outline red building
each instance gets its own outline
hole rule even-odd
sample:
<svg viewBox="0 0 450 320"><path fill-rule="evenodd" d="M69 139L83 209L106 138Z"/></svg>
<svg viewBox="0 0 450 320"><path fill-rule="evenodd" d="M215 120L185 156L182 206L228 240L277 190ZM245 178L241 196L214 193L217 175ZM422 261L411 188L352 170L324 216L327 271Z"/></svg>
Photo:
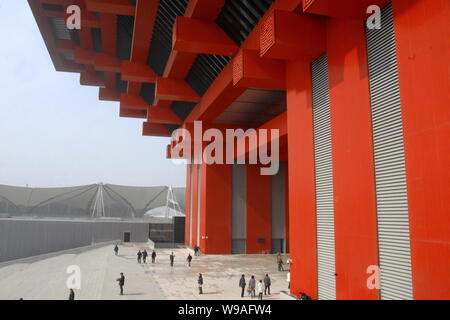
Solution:
<svg viewBox="0 0 450 320"><path fill-rule="evenodd" d="M186 245L199 247L206 254L289 252L291 257L291 293L305 292L317 299L450 299L450 89L449 76L450 2L446 0L259 0L28 0L57 71L80 72L80 85L99 86L99 99L120 102L120 117L143 118L143 135L170 137L175 128L183 128L193 133L193 121L202 121L203 128L279 129L280 169L275 176L261 175L257 164L187 164L187 202ZM65 23L66 7L74 4L81 8L81 29L68 30ZM382 8L379 28L373 24L376 13L367 10L372 4ZM176 146L176 140L166 148L170 159ZM373 282L379 265L379 289Z"/></svg>

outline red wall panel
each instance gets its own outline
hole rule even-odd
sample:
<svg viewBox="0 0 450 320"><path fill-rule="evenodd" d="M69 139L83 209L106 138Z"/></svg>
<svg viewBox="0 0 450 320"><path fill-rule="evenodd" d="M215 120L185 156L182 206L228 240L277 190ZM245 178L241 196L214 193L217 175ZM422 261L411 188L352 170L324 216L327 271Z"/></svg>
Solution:
<svg viewBox="0 0 450 320"><path fill-rule="evenodd" d="M411 250L413 285L414 299L450 299L450 223L450 97L449 69L450 55L450 2L446 0L427 0L393 1L395 35L396 36L401 100L404 128L405 155L410 223Z"/></svg>
<svg viewBox="0 0 450 320"><path fill-rule="evenodd" d="M379 299L379 290L367 288L367 266L378 264L377 223L371 116L371 108L369 98L368 69L366 51L365 29L361 21L332 18L327 23L327 47L329 71L333 173L335 229L336 283L336 299Z"/></svg>
<svg viewBox="0 0 450 320"><path fill-rule="evenodd" d="M232 165L222 165L218 164L212 165L202 164L203 168L202 175L202 185L201 190L202 194L201 201L201 234L209 238L201 240L202 252L208 254L231 254L231 250L232 200Z"/></svg>
<svg viewBox="0 0 450 320"><path fill-rule="evenodd" d="M186 211L185 222L185 243L188 247L190 244L190 220L189 220L191 212L190 211L190 207L191 201L190 201L192 189L190 188L191 184L191 165L187 163L186 168L187 171L186 176L186 199L185 204L186 202L186 206L185 213Z"/></svg>
<svg viewBox="0 0 450 320"><path fill-rule="evenodd" d="M193 179L192 188L192 203L193 201L191 216L192 214L192 244L193 248L196 245L200 245L200 243L197 243L197 227L198 207L199 203L198 202L198 192L200 192L198 189L198 171L199 165L197 164L193 164L192 179Z"/></svg>
<svg viewBox="0 0 450 320"><path fill-rule="evenodd" d="M291 293L298 295L299 292L304 292L317 299L317 264L316 231L315 196L313 126L311 92L311 81L310 64L302 62L289 62L287 69L287 94L289 165L289 232L291 236L290 247L290 254L292 259L291 270Z"/></svg>
<svg viewBox="0 0 450 320"><path fill-rule="evenodd" d="M272 229L271 225L272 209L272 201L271 182L272 176L266 175L260 175L260 166L256 165L247 165L247 181L246 190L247 194L246 221L246 250L247 254L258 254L267 252L271 252ZM258 241L259 237L264 239L264 243L259 243Z"/></svg>

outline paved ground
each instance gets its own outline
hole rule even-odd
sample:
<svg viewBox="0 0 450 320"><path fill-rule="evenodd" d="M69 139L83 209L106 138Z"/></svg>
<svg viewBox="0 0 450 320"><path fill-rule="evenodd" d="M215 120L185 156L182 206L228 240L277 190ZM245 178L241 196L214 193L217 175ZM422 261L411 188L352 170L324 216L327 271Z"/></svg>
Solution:
<svg viewBox="0 0 450 320"><path fill-rule="evenodd" d="M151 250L146 244L129 244L120 247L119 256L115 256L111 246L92 250L78 254L66 254L28 264L17 264L0 268L0 300L9 299L67 299L68 293L66 286L67 277L71 276L65 272L69 265L78 265L81 270L81 289L76 291L76 299L121 299L126 300L151 299L166 300L202 299L206 300L223 299L227 300L240 299L240 290L238 286L240 275L245 273L247 281L253 273L258 281L267 273L272 277L272 295L263 298L268 299L289 299L289 297L279 292L287 289L286 272L277 272L275 255L213 255L194 257L191 268L187 268L186 259L189 249L157 249L157 259L155 264L138 264L136 260L136 251L145 247L150 254ZM123 296L118 295L118 286L116 280L120 272L124 272L126 279L125 289ZM200 271L204 278L203 295L198 294L197 278ZM172 251L176 254L174 267L170 267L169 256ZM252 299L247 296L243 299Z"/></svg>

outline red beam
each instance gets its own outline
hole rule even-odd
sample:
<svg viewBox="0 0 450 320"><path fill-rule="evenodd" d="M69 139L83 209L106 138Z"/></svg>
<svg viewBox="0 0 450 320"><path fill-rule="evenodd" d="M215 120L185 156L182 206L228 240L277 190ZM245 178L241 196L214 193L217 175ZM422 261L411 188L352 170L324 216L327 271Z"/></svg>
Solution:
<svg viewBox="0 0 450 320"><path fill-rule="evenodd" d="M147 109L147 115L148 121L153 123L168 124L177 124L181 125L183 121L170 109L169 108L157 107L152 106Z"/></svg>
<svg viewBox="0 0 450 320"><path fill-rule="evenodd" d="M159 78L156 82L155 95L156 99L163 100L176 101L197 102L201 99L196 92L183 80L172 79L164 78Z"/></svg>
<svg viewBox="0 0 450 320"><path fill-rule="evenodd" d="M238 47L228 36L215 22L185 17L177 17L173 29L173 43L172 48L177 51L201 54L211 54L227 56L232 56L237 52Z"/></svg>
<svg viewBox="0 0 450 320"><path fill-rule="evenodd" d="M138 0L136 5L135 12L135 20L131 56L131 61L143 64L147 62L148 54L150 45L152 38L153 33L153 29L155 22L158 8L159 4L159 0Z"/></svg>
<svg viewBox="0 0 450 320"><path fill-rule="evenodd" d="M388 4L392 0L352 0L340 1L318 0L308 0L303 2L303 8L304 12L308 13L315 14L338 17L344 18L361 19L367 19L367 8L372 5L377 5L381 8Z"/></svg>
<svg viewBox="0 0 450 320"><path fill-rule="evenodd" d="M80 47L76 47L74 51L74 61L81 64L92 65L94 64L96 55L94 51L86 49Z"/></svg>
<svg viewBox="0 0 450 320"><path fill-rule="evenodd" d="M99 91L99 100L104 101L120 101L121 94L117 91L113 89L107 88L100 88Z"/></svg>
<svg viewBox="0 0 450 320"><path fill-rule="evenodd" d="M260 40L261 56L274 59L293 60L298 60L302 59L310 61L316 58L326 51L326 38L325 19L304 14L300 14L284 11L280 11L274 10L263 20L260 36Z"/></svg>
<svg viewBox="0 0 450 320"><path fill-rule="evenodd" d="M128 94L121 94L120 100L120 104L121 108L128 109L146 110L149 106L140 96L136 96Z"/></svg>
<svg viewBox="0 0 450 320"><path fill-rule="evenodd" d="M155 83L158 77L156 74L148 65L129 61L122 61L122 80L133 82L138 82Z"/></svg>
<svg viewBox="0 0 450 320"><path fill-rule="evenodd" d="M117 72L121 72L122 68L122 62L115 56L108 55L103 53L96 53L95 55L94 64L95 70L99 71L112 72L116 73Z"/></svg>
<svg viewBox="0 0 450 320"><path fill-rule="evenodd" d="M152 136L169 137L172 135L171 134L167 128L161 124L152 123L146 122L143 123L143 128L142 135L145 136Z"/></svg>
<svg viewBox="0 0 450 320"><path fill-rule="evenodd" d="M145 110L128 109L121 106L120 109L120 114L119 112L120 117L132 118L145 119L147 118L147 111Z"/></svg>
<svg viewBox="0 0 450 320"><path fill-rule="evenodd" d="M233 62L233 84L237 86L275 90L286 90L285 77L285 65L283 61L270 59L264 59L260 57L257 51L242 49L234 59Z"/></svg>
<svg viewBox="0 0 450 320"><path fill-rule="evenodd" d="M104 81L98 77L95 73L96 72L85 71L80 73L80 85L91 86L97 86L104 87L105 85Z"/></svg>
<svg viewBox="0 0 450 320"><path fill-rule="evenodd" d="M55 48L58 52L65 53L74 53L76 47L75 43L71 40L63 40L57 39L55 42Z"/></svg>
<svg viewBox="0 0 450 320"><path fill-rule="evenodd" d="M85 0L88 11L94 12L114 14L119 15L134 16L135 12L135 7L127 0Z"/></svg>

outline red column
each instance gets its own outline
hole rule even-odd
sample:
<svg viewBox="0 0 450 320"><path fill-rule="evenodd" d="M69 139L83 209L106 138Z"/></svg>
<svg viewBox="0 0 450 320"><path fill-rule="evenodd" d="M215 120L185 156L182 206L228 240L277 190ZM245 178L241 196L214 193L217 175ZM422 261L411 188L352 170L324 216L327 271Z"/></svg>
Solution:
<svg viewBox="0 0 450 320"><path fill-rule="evenodd" d="M192 213L191 211L192 219L192 224L191 228L192 232L192 244L193 248L196 245L200 245L197 241L197 227L198 207L199 203L198 202L198 176L199 178L198 169L198 164L192 164L193 168L192 175L191 179L193 179L192 188Z"/></svg>
<svg viewBox="0 0 450 320"><path fill-rule="evenodd" d="M260 254L264 252L271 252L272 233L271 220L271 211L272 203L271 199L272 195L271 190L271 176L265 175L260 175L260 166L256 165L247 165L247 183L246 190L247 194L246 213L247 217L246 224L246 250L247 254ZM259 242L258 239L264 239L264 242Z"/></svg>
<svg viewBox="0 0 450 320"><path fill-rule="evenodd" d="M191 191L192 193L191 186L191 165L187 163L186 167L187 171L186 176L186 202L185 200L186 205L185 212L186 212L185 217L185 245L189 246L190 244L190 219L191 211L190 213L191 197Z"/></svg>
<svg viewBox="0 0 450 320"><path fill-rule="evenodd" d="M313 125L312 119L311 82L310 64L303 62L290 62L287 67L287 115L288 127L289 191L289 232L291 236L290 247L290 255L293 260L291 266L291 292L297 295L301 291L317 299L317 261L316 238L315 191L314 164Z"/></svg>
<svg viewBox="0 0 450 320"><path fill-rule="evenodd" d="M418 0L414 1L393 1L394 23L396 35L401 101L403 120L410 228L413 290L415 299L450 299L450 278L448 274L450 267L450 229L449 225L450 213L450 142L450 87L448 71L450 51L449 43L450 35L449 23L450 19L450 4L448 0Z"/></svg>
<svg viewBox="0 0 450 320"><path fill-rule="evenodd" d="M231 254L232 198L232 166L216 164L212 165L202 164L201 205L201 242L200 246L203 253L210 254Z"/></svg>
<svg viewBox="0 0 450 320"><path fill-rule="evenodd" d="M371 116L371 109L369 97L368 68L367 64L365 32L363 23L358 20L330 19L327 26L327 48L329 68L333 173L335 229L336 285L336 299L379 299L379 290L367 288L367 266L378 265L377 224Z"/></svg>
<svg viewBox="0 0 450 320"><path fill-rule="evenodd" d="M289 222L289 162L286 162L285 173L285 233L286 249L286 253L290 253L290 243Z"/></svg>

